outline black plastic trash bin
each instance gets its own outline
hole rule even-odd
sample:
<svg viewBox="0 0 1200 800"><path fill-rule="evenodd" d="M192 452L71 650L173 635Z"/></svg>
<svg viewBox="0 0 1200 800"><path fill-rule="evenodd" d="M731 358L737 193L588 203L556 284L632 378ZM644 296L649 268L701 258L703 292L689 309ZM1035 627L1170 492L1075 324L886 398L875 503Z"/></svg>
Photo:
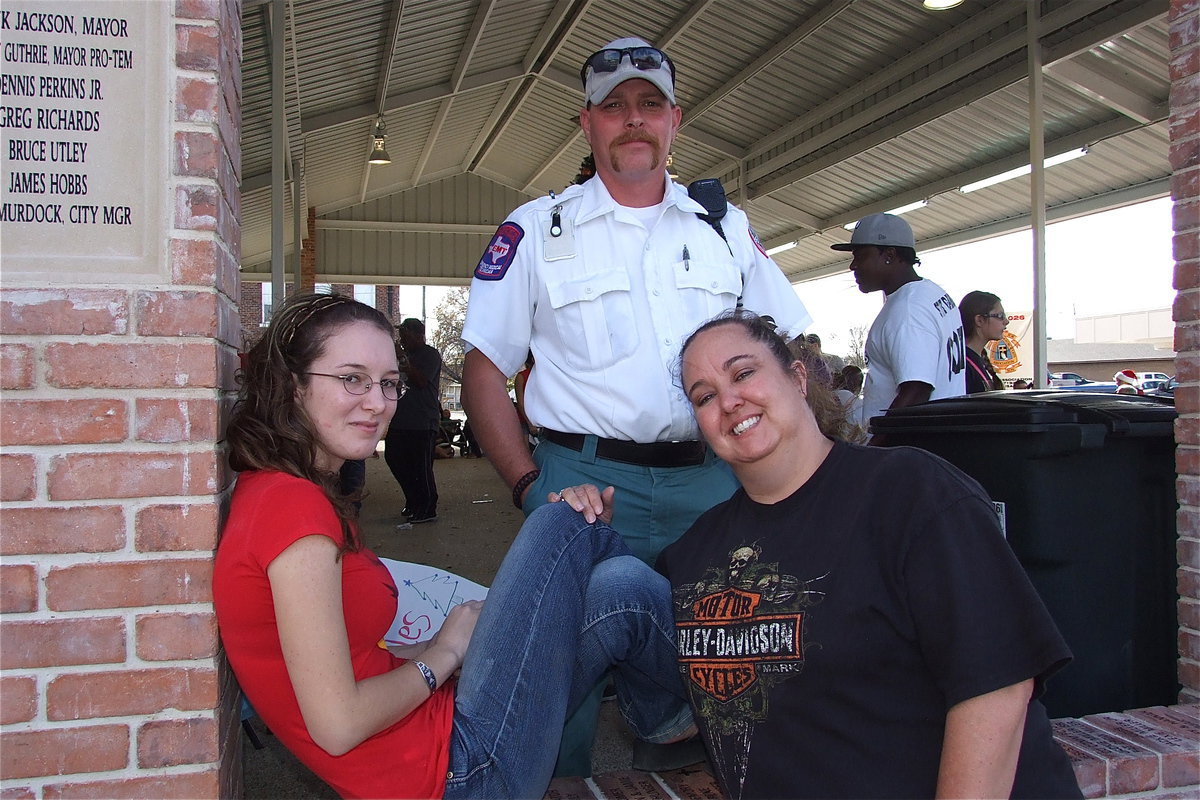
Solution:
<svg viewBox="0 0 1200 800"><path fill-rule="evenodd" d="M1019 392L994 392L940 400L892 411L871 421L872 431L886 434L888 446L913 445L937 454L976 479L996 502L1009 542L1073 651L1075 661L1051 680L1043 699L1052 717L1069 717L1177 702L1176 509L1173 423L1176 413L1172 402L1163 398L1051 390Z"/></svg>

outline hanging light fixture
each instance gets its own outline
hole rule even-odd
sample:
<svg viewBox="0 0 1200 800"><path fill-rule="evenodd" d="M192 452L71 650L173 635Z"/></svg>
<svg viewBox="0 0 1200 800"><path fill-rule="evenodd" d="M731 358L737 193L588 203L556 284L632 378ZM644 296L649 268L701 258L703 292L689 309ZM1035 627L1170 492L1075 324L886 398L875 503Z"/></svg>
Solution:
<svg viewBox="0 0 1200 800"><path fill-rule="evenodd" d="M922 4L927 10L938 11L950 9L962 4L963 0L923 0Z"/></svg>
<svg viewBox="0 0 1200 800"><path fill-rule="evenodd" d="M368 163L372 165L385 165L391 163L391 159L386 149L386 127L382 114L377 119L373 135L373 144Z"/></svg>

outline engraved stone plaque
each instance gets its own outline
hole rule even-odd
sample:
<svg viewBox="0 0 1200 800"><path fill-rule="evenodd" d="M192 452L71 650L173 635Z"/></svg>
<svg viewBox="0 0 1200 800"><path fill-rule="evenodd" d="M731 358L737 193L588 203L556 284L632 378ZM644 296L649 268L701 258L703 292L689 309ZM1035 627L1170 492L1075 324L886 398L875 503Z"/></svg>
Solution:
<svg viewBox="0 0 1200 800"><path fill-rule="evenodd" d="M5 283L25 277L44 283L136 282L162 280L165 271L170 181L169 145L172 97L168 82L174 76L171 3L118 0L66 0L34 2L7 0L0 11L0 123L2 178L0 185L0 239Z"/></svg>

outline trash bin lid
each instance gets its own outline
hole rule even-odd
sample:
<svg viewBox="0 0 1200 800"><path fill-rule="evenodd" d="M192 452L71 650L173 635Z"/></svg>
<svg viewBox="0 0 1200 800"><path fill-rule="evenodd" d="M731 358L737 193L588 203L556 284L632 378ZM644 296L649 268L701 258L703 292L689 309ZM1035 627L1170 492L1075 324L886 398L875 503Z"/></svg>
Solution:
<svg viewBox="0 0 1200 800"><path fill-rule="evenodd" d="M936 400L917 405L887 411L885 415L871 418L871 428L879 432L935 426L962 429L965 425L977 430L986 427L1034 429L1051 425L1103 425L1110 435L1172 435L1176 410L1171 399L1152 396L1124 395L1054 389L1036 390L998 391Z"/></svg>

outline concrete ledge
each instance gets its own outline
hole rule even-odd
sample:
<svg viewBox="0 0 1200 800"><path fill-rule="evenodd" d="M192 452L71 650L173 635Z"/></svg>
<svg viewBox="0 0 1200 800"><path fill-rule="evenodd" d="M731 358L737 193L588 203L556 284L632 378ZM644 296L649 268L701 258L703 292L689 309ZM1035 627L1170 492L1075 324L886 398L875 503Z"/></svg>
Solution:
<svg viewBox="0 0 1200 800"><path fill-rule="evenodd" d="M1085 798L1151 798L1155 800L1195 800L1200 794L1200 703L1092 715L1079 719L1053 720L1054 735L1070 758ZM559 778L552 782L545 800L696 800L722 797L706 764L666 773L651 773L629 770L604 773L588 778Z"/></svg>

